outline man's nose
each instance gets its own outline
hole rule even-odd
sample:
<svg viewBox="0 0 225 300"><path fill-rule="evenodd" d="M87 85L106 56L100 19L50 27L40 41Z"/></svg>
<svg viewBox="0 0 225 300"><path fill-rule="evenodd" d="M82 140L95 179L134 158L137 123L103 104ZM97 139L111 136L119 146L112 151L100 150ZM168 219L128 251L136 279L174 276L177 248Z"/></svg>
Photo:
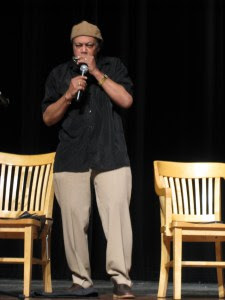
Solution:
<svg viewBox="0 0 225 300"><path fill-rule="evenodd" d="M86 53L87 51L87 46L84 44L83 43L81 50L81 51Z"/></svg>

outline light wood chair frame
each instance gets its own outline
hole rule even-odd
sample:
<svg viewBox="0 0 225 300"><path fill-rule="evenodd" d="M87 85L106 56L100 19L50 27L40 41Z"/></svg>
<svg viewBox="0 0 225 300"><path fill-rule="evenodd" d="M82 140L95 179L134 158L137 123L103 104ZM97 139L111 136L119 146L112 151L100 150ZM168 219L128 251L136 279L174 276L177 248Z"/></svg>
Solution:
<svg viewBox="0 0 225 300"><path fill-rule="evenodd" d="M225 240L225 225L221 221L221 180L225 178L225 164L213 162L209 163L193 163L162 161L154 161L154 176L155 192L159 196L160 204L161 236L161 256L160 275L158 291L158 298L166 298L168 284L169 268L173 267L173 299L181 299L182 271L182 267L191 267L216 268L217 272L218 290L219 298L225 298L225 293L223 275L223 268L225 268L225 261L222 260L222 244ZM183 242L215 242L215 261L182 261L182 248ZM173 247L173 259L171 259L171 243Z"/></svg>
<svg viewBox="0 0 225 300"><path fill-rule="evenodd" d="M44 292L52 292L51 273L50 247L53 205L54 194L53 187L53 165L55 153L51 153L31 155L24 155L0 152L0 239L18 239L24 241L24 253L23 257L0 257L0 264L24 264L24 270L23 293L25 297L29 297L31 290L32 266L34 264L42 265L44 288ZM33 239L40 239L41 243L41 258L37 258L33 257ZM39 216L46 216L44 227L39 220L31 218L22 219L18 217L25 212Z"/></svg>

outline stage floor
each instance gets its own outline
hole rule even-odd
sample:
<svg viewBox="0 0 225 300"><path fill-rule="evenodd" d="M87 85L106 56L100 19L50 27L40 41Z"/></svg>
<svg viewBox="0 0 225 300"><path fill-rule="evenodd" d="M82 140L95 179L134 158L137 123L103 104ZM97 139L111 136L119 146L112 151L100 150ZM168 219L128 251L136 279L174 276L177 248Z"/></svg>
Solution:
<svg viewBox="0 0 225 300"><path fill-rule="evenodd" d="M216 284L206 284L200 283L196 284L188 283L190 284L184 283L182 285L182 298L185 298L186 300L195 299L201 300L204 299L210 300L211 299L218 299L217 286ZM157 292L158 284L157 282L139 281L134 281L132 290L136 297L135 300L157 300ZM0 279L0 300L15 300L19 298L15 295L18 295L22 293L22 286L23 284L21 280L14 280ZM99 297L73 298L51 298L51 299L65 300L68 299L96 299L106 300L113 299L112 294L112 283L105 281L94 281L94 286L99 293ZM54 292L59 291L66 289L71 286L71 281L57 280L53 280L52 283ZM32 291L42 291L42 281L32 280ZM170 282L168 289L167 296L168 297L164 299L172 299L172 286ZM25 298L28 299L39 299L46 300L50 298L40 298L34 297L36 298Z"/></svg>

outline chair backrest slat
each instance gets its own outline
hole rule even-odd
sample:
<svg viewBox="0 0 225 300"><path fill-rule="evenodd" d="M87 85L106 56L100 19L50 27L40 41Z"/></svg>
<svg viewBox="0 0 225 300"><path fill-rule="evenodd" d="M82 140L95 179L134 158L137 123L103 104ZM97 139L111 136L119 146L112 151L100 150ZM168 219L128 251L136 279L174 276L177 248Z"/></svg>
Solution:
<svg viewBox="0 0 225 300"><path fill-rule="evenodd" d="M25 185L25 190L24 201L23 210L28 211L29 209L29 195L30 191L31 179L32 173L32 169L31 165L28 169L27 177Z"/></svg>
<svg viewBox="0 0 225 300"><path fill-rule="evenodd" d="M189 210L188 197L187 192L186 181L183 177L181 180L182 188L183 200L184 214L189 214Z"/></svg>
<svg viewBox="0 0 225 300"><path fill-rule="evenodd" d="M46 189L48 181L50 169L50 165L47 165L45 169L45 171L43 175L43 192L41 196L42 197L41 200L41 210L44 210L44 198L45 200L47 190Z"/></svg>
<svg viewBox="0 0 225 300"><path fill-rule="evenodd" d="M208 212L209 214L213 214L213 178L209 178L208 181Z"/></svg>
<svg viewBox="0 0 225 300"><path fill-rule="evenodd" d="M199 183L199 179L197 178L195 178L195 198L196 210L196 214L199 215L201 214L200 209L200 194Z"/></svg>
<svg viewBox="0 0 225 300"><path fill-rule="evenodd" d="M44 167L46 166L41 166L38 178L37 191L36 201L35 206L35 210L40 210L41 204L41 188L43 181L43 177Z"/></svg>
<svg viewBox="0 0 225 300"><path fill-rule="evenodd" d="M215 210L214 212L216 216L220 221L221 217L221 200L220 183L220 178L215 178L215 183L214 194L214 198L215 200L218 199L218 201L215 201L215 206L214 210Z"/></svg>
<svg viewBox="0 0 225 300"><path fill-rule="evenodd" d="M207 198L206 185L206 178L203 178L202 181L202 214L206 214L207 212L207 200L206 196Z"/></svg>
<svg viewBox="0 0 225 300"><path fill-rule="evenodd" d="M17 200L16 196L18 185L19 168L18 166L15 166L14 171L13 185L12 190L12 201L11 210L14 211L16 210L16 200Z"/></svg>
<svg viewBox="0 0 225 300"><path fill-rule="evenodd" d="M171 187L172 193L172 204L174 213L177 213L178 211L177 200L176 191L175 193L175 188L174 179L171 177L169 177L170 189Z"/></svg>
<svg viewBox="0 0 225 300"><path fill-rule="evenodd" d="M3 199L4 191L5 175L5 165L2 165L1 168L1 172L0 179L1 177L0 186L0 210L4 209L3 208Z"/></svg>
<svg viewBox="0 0 225 300"><path fill-rule="evenodd" d="M194 214L195 210L194 200L193 191L193 186L192 179L188 178L188 186L189 200L190 210L190 214Z"/></svg>
<svg viewBox="0 0 225 300"><path fill-rule="evenodd" d="M35 197L37 184L39 169L41 167L37 166L32 167L34 168L34 172L32 184L31 191L30 207L30 210L35 210Z"/></svg>
<svg viewBox="0 0 225 300"><path fill-rule="evenodd" d="M24 183L25 173L26 167L23 166L21 169L20 178L19 188L19 192L17 204L17 210L21 211L23 210L22 207L23 195L24 187Z"/></svg>
<svg viewBox="0 0 225 300"><path fill-rule="evenodd" d="M183 202L181 189L180 182L179 178L175 178L175 183L177 198L178 205L178 209L180 214L183 214Z"/></svg>
<svg viewBox="0 0 225 300"><path fill-rule="evenodd" d="M10 204L9 205L10 189L10 179L12 175L11 176L12 172L12 166L8 166L6 181L5 199L4 204L4 208L7 209L7 208Z"/></svg>

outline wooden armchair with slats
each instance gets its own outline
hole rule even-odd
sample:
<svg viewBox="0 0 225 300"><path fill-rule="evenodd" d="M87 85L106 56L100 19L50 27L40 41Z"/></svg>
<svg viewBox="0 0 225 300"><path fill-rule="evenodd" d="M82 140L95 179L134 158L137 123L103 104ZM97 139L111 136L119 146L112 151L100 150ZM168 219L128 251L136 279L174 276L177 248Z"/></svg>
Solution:
<svg viewBox="0 0 225 300"><path fill-rule="evenodd" d="M154 161L155 192L159 196L160 204L161 234L161 260L160 275L158 291L158 297L162 298L166 297L169 273L169 268L173 266L173 299L181 299L182 267L197 267L210 268L215 267L217 271L218 290L219 298L224 298L225 294L223 276L223 268L225 268L225 261L222 260L222 244L225 240L225 225L221 221L221 183L225 176L225 164L221 163L191 163L160 161ZM182 261L182 248L183 242L215 242L215 261ZM173 251L173 258L171 259L171 251Z"/></svg>
<svg viewBox="0 0 225 300"><path fill-rule="evenodd" d="M23 290L24 296L29 297L31 290L32 267L33 263L42 265L44 286L44 292L52 292L51 277L50 250L50 241L54 193L53 188L53 165L55 153L40 154L34 155L23 155L4 153L0 153L0 239L24 240L24 253L23 257L0 257L0 263L15 264L24 264L24 281ZM41 243L41 251L39 259L33 257L33 239L40 239ZM24 218L20 218L22 214L28 216Z"/></svg>

